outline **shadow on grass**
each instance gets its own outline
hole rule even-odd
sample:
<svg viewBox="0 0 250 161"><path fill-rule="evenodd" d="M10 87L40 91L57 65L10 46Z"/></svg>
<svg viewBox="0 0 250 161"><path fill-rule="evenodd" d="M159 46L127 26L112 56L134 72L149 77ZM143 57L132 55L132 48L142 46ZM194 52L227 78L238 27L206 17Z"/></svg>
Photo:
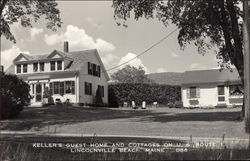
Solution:
<svg viewBox="0 0 250 161"><path fill-rule="evenodd" d="M240 116L240 112L201 112L199 113L190 111L190 113L157 112L157 110L126 110L96 107L97 108L78 108L74 107L52 106L47 107L43 107L37 108L31 107L25 108L17 119L1 121L0 124L0 130L29 130L32 128L40 128L52 125L61 125L78 123L85 122L105 120L126 119L131 119L131 121L142 122L142 121L153 122L160 122L187 121L236 121L239 116Z"/></svg>

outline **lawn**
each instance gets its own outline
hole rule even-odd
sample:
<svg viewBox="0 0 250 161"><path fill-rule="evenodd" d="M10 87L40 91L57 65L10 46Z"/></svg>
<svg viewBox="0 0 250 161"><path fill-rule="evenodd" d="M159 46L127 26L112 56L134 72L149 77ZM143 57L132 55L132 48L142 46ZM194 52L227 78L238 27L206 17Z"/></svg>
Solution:
<svg viewBox="0 0 250 161"><path fill-rule="evenodd" d="M4 120L0 122L0 130L13 131L24 131L44 133L48 132L64 133L85 134L110 135L156 136L164 136L187 137L191 135L194 137L221 137L224 135L228 138L248 138L248 135L244 131L244 121L240 121L239 118L241 108L207 109L187 109L163 108L165 107L157 108L149 108L145 110L140 109L134 110L126 108L91 108L75 107L53 106L48 107L42 107L38 108L31 107L25 108L18 119Z"/></svg>

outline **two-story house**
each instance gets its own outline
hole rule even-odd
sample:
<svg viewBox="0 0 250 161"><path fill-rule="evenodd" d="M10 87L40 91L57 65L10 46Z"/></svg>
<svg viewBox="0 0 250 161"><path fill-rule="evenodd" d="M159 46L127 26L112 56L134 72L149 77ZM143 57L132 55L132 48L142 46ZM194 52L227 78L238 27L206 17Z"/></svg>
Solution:
<svg viewBox="0 0 250 161"><path fill-rule="evenodd" d="M47 55L29 55L21 53L13 60L13 64L6 70L6 73L16 74L19 77L26 81L30 86L30 93L33 97L32 98L31 103L42 103L45 89L49 89L55 102L58 101L64 102L69 101L73 103L93 103L97 88L99 88L101 92L103 102L108 104L108 86L107 82L109 78L104 66L96 49L80 51L68 52L68 42L64 42L64 52L56 50Z"/></svg>

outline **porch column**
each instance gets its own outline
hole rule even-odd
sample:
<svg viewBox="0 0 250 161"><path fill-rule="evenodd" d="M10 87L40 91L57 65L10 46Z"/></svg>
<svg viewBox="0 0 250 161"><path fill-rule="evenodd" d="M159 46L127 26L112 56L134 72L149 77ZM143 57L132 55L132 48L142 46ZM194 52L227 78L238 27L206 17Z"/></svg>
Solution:
<svg viewBox="0 0 250 161"><path fill-rule="evenodd" d="M34 102L36 102L36 83L34 83Z"/></svg>

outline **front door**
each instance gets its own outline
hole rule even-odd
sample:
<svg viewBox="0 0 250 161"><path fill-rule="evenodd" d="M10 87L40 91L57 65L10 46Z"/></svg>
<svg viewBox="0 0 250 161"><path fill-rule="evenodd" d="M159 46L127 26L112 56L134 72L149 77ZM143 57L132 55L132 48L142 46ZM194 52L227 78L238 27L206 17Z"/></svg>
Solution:
<svg viewBox="0 0 250 161"><path fill-rule="evenodd" d="M41 102L42 100L42 85L40 84L36 84L36 102Z"/></svg>

